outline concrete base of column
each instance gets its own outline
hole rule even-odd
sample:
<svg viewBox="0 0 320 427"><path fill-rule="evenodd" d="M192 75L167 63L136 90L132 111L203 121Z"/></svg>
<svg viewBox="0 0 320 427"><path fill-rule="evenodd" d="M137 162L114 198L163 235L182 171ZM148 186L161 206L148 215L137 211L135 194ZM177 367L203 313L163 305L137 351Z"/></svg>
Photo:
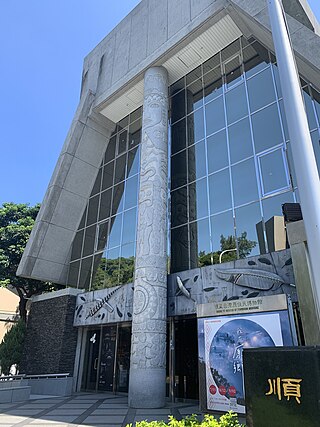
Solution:
<svg viewBox="0 0 320 427"><path fill-rule="evenodd" d="M136 408L161 408L165 406L166 382L166 374L165 369L162 368L158 369L152 369L152 375L150 375L150 370L140 369L135 369L130 371L129 403L129 407Z"/></svg>

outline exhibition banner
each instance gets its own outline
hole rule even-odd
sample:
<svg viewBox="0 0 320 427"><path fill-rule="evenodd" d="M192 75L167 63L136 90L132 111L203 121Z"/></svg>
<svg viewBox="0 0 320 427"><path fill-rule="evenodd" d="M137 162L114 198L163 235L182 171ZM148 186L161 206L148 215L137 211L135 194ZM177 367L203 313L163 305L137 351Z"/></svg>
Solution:
<svg viewBox="0 0 320 427"><path fill-rule="evenodd" d="M207 410L221 411L225 412L231 410L241 413L245 413L244 389L242 354L243 348L260 347L274 347L283 345L280 316L281 311L273 312L249 314L243 315L223 316L206 318L197 320L203 325L204 341L204 354L206 393L206 402Z"/></svg>

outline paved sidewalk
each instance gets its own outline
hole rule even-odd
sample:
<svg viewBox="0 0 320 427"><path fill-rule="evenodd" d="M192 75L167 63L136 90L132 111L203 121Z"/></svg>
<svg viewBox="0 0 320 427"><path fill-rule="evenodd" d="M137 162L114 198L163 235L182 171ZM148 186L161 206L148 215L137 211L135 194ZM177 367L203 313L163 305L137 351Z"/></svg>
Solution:
<svg viewBox="0 0 320 427"><path fill-rule="evenodd" d="M195 413L200 415L198 406L193 403L168 403L166 407L161 409L136 409L128 408L127 403L127 397L110 394L86 394L82 393L67 397L55 397L32 399L24 402L7 404L0 404L0 427L7 427L11 426L20 427L26 426L35 427L66 427L85 426L90 427L94 426L119 427L124 427L128 424L143 420L161 420L168 421L168 415L172 415L178 418Z"/></svg>

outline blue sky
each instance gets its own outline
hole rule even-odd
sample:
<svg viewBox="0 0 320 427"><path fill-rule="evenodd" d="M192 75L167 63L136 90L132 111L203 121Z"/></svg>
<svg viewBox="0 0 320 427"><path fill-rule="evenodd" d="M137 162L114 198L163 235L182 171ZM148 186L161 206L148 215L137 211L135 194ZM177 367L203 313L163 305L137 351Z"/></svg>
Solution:
<svg viewBox="0 0 320 427"><path fill-rule="evenodd" d="M83 59L96 45L126 14L138 4L140 0L122 0L116 2L104 0L0 0L0 27L1 51L0 86L1 99L0 108L0 124L1 128L0 141L1 152L0 183L0 204L6 201L34 204L42 200L77 105L79 97ZM309 0L309 4L320 22L320 0Z"/></svg>

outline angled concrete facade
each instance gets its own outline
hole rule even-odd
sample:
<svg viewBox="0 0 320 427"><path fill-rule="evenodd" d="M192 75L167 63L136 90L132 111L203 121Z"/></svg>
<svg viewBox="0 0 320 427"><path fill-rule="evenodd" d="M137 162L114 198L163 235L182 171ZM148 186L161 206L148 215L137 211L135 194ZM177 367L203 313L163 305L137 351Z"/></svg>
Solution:
<svg viewBox="0 0 320 427"><path fill-rule="evenodd" d="M79 328L75 365L75 389L129 391L129 404L136 408L163 406L166 394L166 376L171 397L177 392L181 398L198 397L189 384L197 379L181 373L177 360L189 367L196 364L183 358L175 344L188 346L184 322L195 321L196 304L229 301L270 295L274 292L290 295L297 306L299 302L290 271L285 279L282 273L292 262L285 237L274 254L267 235L274 232L274 219L282 214L281 204L300 202L293 161L269 16L267 0L143 0L93 50L84 60L80 101L17 273L21 276L50 281L85 290L77 299L74 325ZM310 132L319 168L320 160L317 145L320 129L320 27L306 0L283 0L285 15L301 80ZM112 372L107 372L108 354L116 353ZM128 343L132 325L131 357ZM222 261L221 268L212 266Z"/></svg>

